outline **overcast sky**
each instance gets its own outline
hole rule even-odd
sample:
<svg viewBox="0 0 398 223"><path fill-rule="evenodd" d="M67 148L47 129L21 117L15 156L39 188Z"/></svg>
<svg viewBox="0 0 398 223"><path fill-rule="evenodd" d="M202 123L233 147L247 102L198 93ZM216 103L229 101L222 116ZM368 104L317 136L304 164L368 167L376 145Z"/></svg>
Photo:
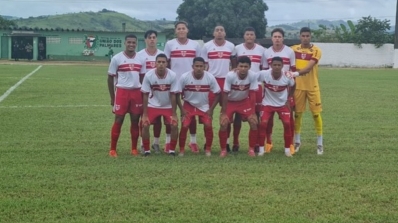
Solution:
<svg viewBox="0 0 398 223"><path fill-rule="evenodd" d="M180 0L0 0L0 15L6 15L26 18L30 16L50 15L84 11L98 11L104 8L123 13L141 20L152 20L165 18L168 20L175 20L177 7L184 1ZM379 19L387 19L391 21L391 25L395 25L395 20L396 0L269 0L265 1L270 9L265 13L269 25L275 25L283 23L291 23L307 19L348 20L357 20L364 16L370 15Z"/></svg>

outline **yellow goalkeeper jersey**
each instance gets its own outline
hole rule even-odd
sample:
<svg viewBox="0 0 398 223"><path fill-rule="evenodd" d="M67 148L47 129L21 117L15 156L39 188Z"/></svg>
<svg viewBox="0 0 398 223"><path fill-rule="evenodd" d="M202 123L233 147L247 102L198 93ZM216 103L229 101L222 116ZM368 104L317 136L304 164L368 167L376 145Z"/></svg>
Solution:
<svg viewBox="0 0 398 223"><path fill-rule="evenodd" d="M291 47L295 54L296 62L296 66L297 70L303 69L308 65L309 61L313 60L317 63L313 67L310 72L303 76L296 77L296 89L300 90L315 91L320 90L318 79L318 63L321 58L322 52L317 46L313 45L309 48L302 48L300 43Z"/></svg>

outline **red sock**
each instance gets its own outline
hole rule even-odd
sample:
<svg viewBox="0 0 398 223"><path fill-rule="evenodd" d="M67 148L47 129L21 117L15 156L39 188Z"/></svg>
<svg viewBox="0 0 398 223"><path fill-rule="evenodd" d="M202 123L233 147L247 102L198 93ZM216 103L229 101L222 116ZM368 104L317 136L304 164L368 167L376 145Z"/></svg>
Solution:
<svg viewBox="0 0 398 223"><path fill-rule="evenodd" d="M183 150L184 150L187 136L188 128L186 127L181 127L181 128L179 136L179 143L180 151Z"/></svg>
<svg viewBox="0 0 398 223"><path fill-rule="evenodd" d="M271 135L272 137L273 121L273 115L268 121L268 123L266 127L266 140L267 144L272 144L272 139Z"/></svg>
<svg viewBox="0 0 398 223"><path fill-rule="evenodd" d="M170 124L167 124L166 127L166 134L171 134L171 128Z"/></svg>
<svg viewBox="0 0 398 223"><path fill-rule="evenodd" d="M239 136L241 128L241 123L237 124L237 123L235 124L234 122L233 128L234 126L233 131L233 144L235 145L239 145Z"/></svg>
<svg viewBox="0 0 398 223"><path fill-rule="evenodd" d="M249 148L254 148L256 146L258 139L258 130L249 130Z"/></svg>
<svg viewBox="0 0 398 223"><path fill-rule="evenodd" d="M283 123L284 131L284 136L285 148L290 148L290 146L292 143L291 129L290 125L290 121L288 121Z"/></svg>
<svg viewBox="0 0 398 223"><path fill-rule="evenodd" d="M197 126L196 119L194 116L191 120L191 122L189 126L190 135L191 134L196 134L196 130Z"/></svg>
<svg viewBox="0 0 398 223"><path fill-rule="evenodd" d="M111 150L116 150L118 139L120 135L122 124L115 122L114 123L111 130Z"/></svg>
<svg viewBox="0 0 398 223"><path fill-rule="evenodd" d="M212 145L213 139L213 131L212 126L206 126L205 129L206 146L206 150L210 150Z"/></svg>
<svg viewBox="0 0 398 223"><path fill-rule="evenodd" d="M132 149L137 149L137 144L140 133L139 126L138 128L138 123L132 123L130 129L131 139L132 145Z"/></svg>
<svg viewBox="0 0 398 223"><path fill-rule="evenodd" d="M150 139L145 139L141 140L143 141L143 146L145 151L150 151Z"/></svg>
<svg viewBox="0 0 398 223"><path fill-rule="evenodd" d="M161 130L162 128L161 117L158 117L153 125L153 134L155 138L159 138L160 136Z"/></svg>
<svg viewBox="0 0 398 223"><path fill-rule="evenodd" d="M177 143L177 139L171 139L170 142L170 150L168 151L175 151L175 150Z"/></svg>
<svg viewBox="0 0 398 223"><path fill-rule="evenodd" d="M294 116L292 111L290 121L290 125L292 140L292 144L294 141L294 127L295 125L294 120Z"/></svg>
<svg viewBox="0 0 398 223"><path fill-rule="evenodd" d="M260 147L264 147L266 135L267 124L263 122L260 122L258 126L258 143Z"/></svg>
<svg viewBox="0 0 398 223"><path fill-rule="evenodd" d="M221 131L220 129L219 134L219 141L221 150L226 150L227 140L227 131Z"/></svg>

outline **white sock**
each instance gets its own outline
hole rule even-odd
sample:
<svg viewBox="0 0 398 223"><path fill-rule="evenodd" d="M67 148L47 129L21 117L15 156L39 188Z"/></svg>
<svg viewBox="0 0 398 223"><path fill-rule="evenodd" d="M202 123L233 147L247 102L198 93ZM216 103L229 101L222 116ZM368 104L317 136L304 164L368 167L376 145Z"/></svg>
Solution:
<svg viewBox="0 0 398 223"><path fill-rule="evenodd" d="M154 138L153 144L157 144L158 146L159 142L159 138L155 137Z"/></svg>
<svg viewBox="0 0 398 223"><path fill-rule="evenodd" d="M196 144L196 134L190 134L190 143L192 143Z"/></svg>
<svg viewBox="0 0 398 223"><path fill-rule="evenodd" d="M143 147L143 141L141 136L140 141L140 146Z"/></svg>
<svg viewBox="0 0 398 223"><path fill-rule="evenodd" d="M290 148L285 148L285 154L290 154Z"/></svg>
<svg viewBox="0 0 398 223"><path fill-rule="evenodd" d="M317 137L317 145L323 145L323 139L322 135L318 136Z"/></svg>
<svg viewBox="0 0 398 223"><path fill-rule="evenodd" d="M229 138L227 138L227 144L229 144Z"/></svg>
<svg viewBox="0 0 398 223"><path fill-rule="evenodd" d="M264 146L260 147L259 148L259 153L264 153Z"/></svg>
<svg viewBox="0 0 398 223"><path fill-rule="evenodd" d="M300 134L298 133L297 132L294 136L295 140L295 143L301 143Z"/></svg>
<svg viewBox="0 0 398 223"><path fill-rule="evenodd" d="M171 134L166 134L166 144L170 143L171 138Z"/></svg>

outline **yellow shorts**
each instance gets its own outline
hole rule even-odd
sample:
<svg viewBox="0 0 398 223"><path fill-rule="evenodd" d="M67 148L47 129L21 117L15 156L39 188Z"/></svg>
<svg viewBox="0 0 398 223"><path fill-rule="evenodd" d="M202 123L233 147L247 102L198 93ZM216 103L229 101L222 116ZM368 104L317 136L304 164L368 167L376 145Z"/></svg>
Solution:
<svg viewBox="0 0 398 223"><path fill-rule="evenodd" d="M321 112L322 110L322 106L321 102L320 91L312 91L300 90L296 89L294 94L295 104L295 111L298 112L304 112L306 109L306 102L308 98L309 105L311 112Z"/></svg>

